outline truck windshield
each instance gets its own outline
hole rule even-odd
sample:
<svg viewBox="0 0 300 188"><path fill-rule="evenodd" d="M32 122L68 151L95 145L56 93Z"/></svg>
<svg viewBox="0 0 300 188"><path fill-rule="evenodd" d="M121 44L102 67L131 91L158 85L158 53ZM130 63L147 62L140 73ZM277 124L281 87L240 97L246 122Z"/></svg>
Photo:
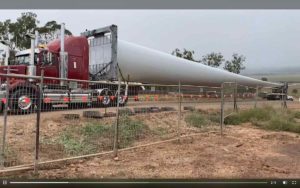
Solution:
<svg viewBox="0 0 300 188"><path fill-rule="evenodd" d="M16 62L14 63L19 64L24 64L28 65L30 62L30 56L28 55L23 55L25 56L20 56L16 57Z"/></svg>
<svg viewBox="0 0 300 188"><path fill-rule="evenodd" d="M30 56L29 54L25 54L27 55L17 56L16 59L15 64L20 65L29 65L30 61ZM37 53L36 55L35 53L35 65L36 63Z"/></svg>

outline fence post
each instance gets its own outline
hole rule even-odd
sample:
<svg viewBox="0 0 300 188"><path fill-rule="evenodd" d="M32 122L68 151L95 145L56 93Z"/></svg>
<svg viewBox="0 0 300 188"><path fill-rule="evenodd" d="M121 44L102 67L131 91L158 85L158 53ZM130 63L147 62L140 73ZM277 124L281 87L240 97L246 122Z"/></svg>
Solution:
<svg viewBox="0 0 300 188"><path fill-rule="evenodd" d="M224 117L224 83L222 83L221 86L221 111L220 115L221 113L220 124L221 136L223 136L223 131Z"/></svg>
<svg viewBox="0 0 300 188"><path fill-rule="evenodd" d="M181 117L181 110L182 106L181 102L182 104L181 97L181 83L179 80L178 87L178 92L179 96L178 103L178 117L177 132L178 140L179 142L180 133Z"/></svg>
<svg viewBox="0 0 300 188"><path fill-rule="evenodd" d="M37 97L38 101L37 106L36 126L36 133L35 148L35 152L34 169L34 174L37 175L38 175L38 171L39 153L39 145L40 127L40 118L41 110L43 95L43 91L44 73L44 69L41 69L41 75L40 79L39 92Z"/></svg>
<svg viewBox="0 0 300 188"><path fill-rule="evenodd" d="M2 159L1 163L3 163L0 165L4 167L5 157L6 138L7 122L8 109L9 93L9 87L10 81L9 77L6 77L6 90L5 97L4 114L4 122L3 127L2 144L2 148L1 155ZM10 74L10 66L7 66L7 75Z"/></svg>
<svg viewBox="0 0 300 188"><path fill-rule="evenodd" d="M284 93L283 98L284 96L283 104L283 108L286 109L287 109L287 102L288 88L288 84L286 81L284 84Z"/></svg>
<svg viewBox="0 0 300 188"><path fill-rule="evenodd" d="M234 111L237 112L238 111L237 102L237 86L238 88L237 82L235 82L234 91Z"/></svg>
<svg viewBox="0 0 300 188"><path fill-rule="evenodd" d="M114 138L113 151L113 155L114 159L116 159L117 161L118 153L118 140L119 132L118 134L119 128L119 103L120 93L121 83L121 79L119 75L118 78L118 86L117 97L117 101L116 118L116 122L114 128Z"/></svg>
<svg viewBox="0 0 300 188"><path fill-rule="evenodd" d="M258 108L257 107L258 93L259 87L258 89L258 85L256 88L255 101L254 108Z"/></svg>

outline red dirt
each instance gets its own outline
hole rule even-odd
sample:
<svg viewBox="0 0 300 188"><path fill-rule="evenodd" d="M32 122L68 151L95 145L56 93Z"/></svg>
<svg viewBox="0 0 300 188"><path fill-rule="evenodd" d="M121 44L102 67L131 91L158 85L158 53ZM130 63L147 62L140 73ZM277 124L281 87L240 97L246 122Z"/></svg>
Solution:
<svg viewBox="0 0 300 188"><path fill-rule="evenodd" d="M172 142L126 151L120 152L119 157L119 161L114 161L111 156L96 157L85 160L75 160L72 164L68 163L55 165L57 169L51 169L39 170L40 174L39 178L87 178L300 178L300 135L293 133L268 131L259 129L248 124L237 126L226 126L223 138L219 133L219 127L213 126L206 130L197 130L187 126L184 121L181 121L180 129L182 134L192 133L202 131L201 135L188 138L181 139L180 143ZM17 151L18 157L22 162L18 164L32 163L34 151L35 121L34 122L35 114L22 116L8 116L8 130L7 139L10 146ZM177 112L168 112L164 113L143 114L134 116L134 118L142 120L152 129L163 128L168 130L168 134L159 138L149 135L142 140L137 141L134 145L139 145L169 138L174 138L177 134ZM77 113L81 114L83 110L78 110L59 112L43 112L41 124L41 140L55 137L67 127L74 125L80 126L86 119L82 118L79 120L64 120L61 116L62 113ZM63 149L58 146L45 144L41 144L40 156L42 161L64 157ZM208 110L212 109L216 110L220 108L220 104L198 103L193 105L199 109ZM14 177L26 177L31 178L31 171L14 174ZM239 108L252 108L254 103L241 103ZM173 106L176 108L179 104L150 104L152 106ZM299 108L298 102L290 103L289 107ZM110 122L116 119L113 117L100 120ZM108 111L114 111L116 108L109 108ZM228 103L228 108L232 108L232 105ZM263 105L262 101L257 105ZM279 101L275 104L280 106Z"/></svg>
<svg viewBox="0 0 300 188"><path fill-rule="evenodd" d="M238 178L300 178L300 139L298 134L283 132L265 131L246 124L241 126L227 126L223 138L216 132L205 132L198 136L181 139L179 143L173 142L120 152L118 161L114 161L111 156L94 157L86 160L80 160L76 161L72 164L66 164L58 167L59 169L39 170L39 178L97 178L128 178L132 179L139 178ZM30 177L30 172L17 175L20 177Z"/></svg>

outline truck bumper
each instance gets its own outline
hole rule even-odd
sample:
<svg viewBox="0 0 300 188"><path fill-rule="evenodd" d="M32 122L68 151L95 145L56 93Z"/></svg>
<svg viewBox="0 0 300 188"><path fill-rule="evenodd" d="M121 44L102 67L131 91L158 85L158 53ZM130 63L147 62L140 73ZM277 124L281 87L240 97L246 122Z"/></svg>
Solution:
<svg viewBox="0 0 300 188"><path fill-rule="evenodd" d="M1 90L0 91L0 99L7 97L6 96L6 91L4 90L5 91Z"/></svg>

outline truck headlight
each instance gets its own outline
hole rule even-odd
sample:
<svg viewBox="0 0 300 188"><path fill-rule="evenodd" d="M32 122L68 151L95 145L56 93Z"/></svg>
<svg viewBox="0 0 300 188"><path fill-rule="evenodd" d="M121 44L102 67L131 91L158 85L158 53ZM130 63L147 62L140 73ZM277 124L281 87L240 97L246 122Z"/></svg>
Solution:
<svg viewBox="0 0 300 188"><path fill-rule="evenodd" d="M7 84L5 83L4 83L0 85L0 90L6 90L6 88Z"/></svg>

